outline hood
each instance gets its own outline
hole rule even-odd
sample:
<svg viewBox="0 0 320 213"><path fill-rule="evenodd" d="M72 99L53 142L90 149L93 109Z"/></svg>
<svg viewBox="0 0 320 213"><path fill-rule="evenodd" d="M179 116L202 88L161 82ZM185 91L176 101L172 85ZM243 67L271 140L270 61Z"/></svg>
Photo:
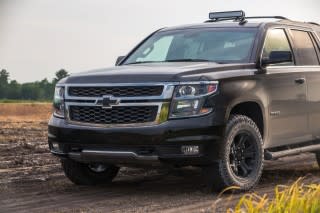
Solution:
<svg viewBox="0 0 320 213"><path fill-rule="evenodd" d="M188 81L211 80L218 80L222 78L227 78L245 75L252 75L255 71L255 64L219 64L211 62L178 62L172 63L151 63L131 65L125 65L114 67L73 74L59 83L75 83L79 84L86 83L134 83L157 82L173 82Z"/></svg>

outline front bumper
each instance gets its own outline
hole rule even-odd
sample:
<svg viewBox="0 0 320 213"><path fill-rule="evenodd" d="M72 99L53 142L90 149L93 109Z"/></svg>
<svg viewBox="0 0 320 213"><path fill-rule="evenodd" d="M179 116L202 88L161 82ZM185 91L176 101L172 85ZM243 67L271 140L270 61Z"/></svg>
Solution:
<svg viewBox="0 0 320 213"><path fill-rule="evenodd" d="M217 151L219 148L223 130L223 117L216 113L212 113L206 116L184 119L171 120L156 126L116 128L101 128L68 124L65 120L54 117L50 118L48 130L49 132L48 136L49 146L52 153L60 157L67 158L82 162L101 162L119 165L156 164L163 163L177 165L202 165L217 160ZM181 147L187 145L199 147L199 153L194 155L185 154L181 151Z"/></svg>

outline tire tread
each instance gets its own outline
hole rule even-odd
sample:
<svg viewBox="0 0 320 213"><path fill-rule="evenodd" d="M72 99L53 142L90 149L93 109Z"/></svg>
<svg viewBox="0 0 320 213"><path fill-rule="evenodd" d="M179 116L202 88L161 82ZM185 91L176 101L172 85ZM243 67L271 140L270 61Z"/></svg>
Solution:
<svg viewBox="0 0 320 213"><path fill-rule="evenodd" d="M206 168L205 169L205 174L206 181L210 190L216 191L220 191L228 187L233 186L239 186L241 191L247 191L256 186L262 174L264 154L263 148L263 142L261 134L255 122L248 117L247 116L235 114L236 115L231 115L229 120L226 125L223 140L224 143L228 141L228 138L231 132L236 130L233 129L238 126L246 125L250 126L254 131L259 140L260 145L259 143L261 159L260 165L261 167L256 175L255 182L250 182L246 184L240 185L234 180L232 176L229 175L227 166L223 159L225 159L226 146L221 146L219 153L219 161Z"/></svg>

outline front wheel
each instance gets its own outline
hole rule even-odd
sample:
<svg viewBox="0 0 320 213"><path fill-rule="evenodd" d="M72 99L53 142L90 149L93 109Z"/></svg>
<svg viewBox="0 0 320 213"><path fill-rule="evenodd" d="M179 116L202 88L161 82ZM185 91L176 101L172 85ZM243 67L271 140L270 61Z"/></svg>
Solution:
<svg viewBox="0 0 320 213"><path fill-rule="evenodd" d="M264 160L263 143L262 138L259 130L256 124L248 117L241 115L232 115L227 124L225 129L224 138L219 149L219 160L214 164L204 168L204 173L207 183L211 190L220 191L228 187L234 186L238 188L242 191L247 191L254 187L258 182L261 176L263 168L263 158Z"/></svg>
<svg viewBox="0 0 320 213"><path fill-rule="evenodd" d="M78 185L96 185L100 184L109 183L115 178L119 170L119 167L116 167L112 165L100 164L96 163L88 164L81 163L68 159L64 159L62 160L61 161L62 167L66 176L74 183Z"/></svg>

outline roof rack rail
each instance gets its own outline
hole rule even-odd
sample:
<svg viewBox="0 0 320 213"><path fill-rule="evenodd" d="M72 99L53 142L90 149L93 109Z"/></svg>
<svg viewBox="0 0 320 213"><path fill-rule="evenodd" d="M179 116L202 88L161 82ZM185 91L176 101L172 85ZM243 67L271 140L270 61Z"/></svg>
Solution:
<svg viewBox="0 0 320 213"><path fill-rule="evenodd" d="M209 13L209 20L205 21L205 23L212 22L226 21L230 20L239 21L239 24L242 25L246 23L247 23L247 19L266 19L268 18L285 20L289 20L288 18L281 16L260 16L246 17L244 11L240 10L241 11L235 11L219 12L215 12Z"/></svg>
<svg viewBox="0 0 320 213"><path fill-rule="evenodd" d="M306 22L306 23L314 25L320 26L320 24L315 22Z"/></svg>
<svg viewBox="0 0 320 213"><path fill-rule="evenodd" d="M287 18L282 16L253 16L251 17L245 17L245 19L269 19L267 18L274 19L278 19L287 20L291 20Z"/></svg>

